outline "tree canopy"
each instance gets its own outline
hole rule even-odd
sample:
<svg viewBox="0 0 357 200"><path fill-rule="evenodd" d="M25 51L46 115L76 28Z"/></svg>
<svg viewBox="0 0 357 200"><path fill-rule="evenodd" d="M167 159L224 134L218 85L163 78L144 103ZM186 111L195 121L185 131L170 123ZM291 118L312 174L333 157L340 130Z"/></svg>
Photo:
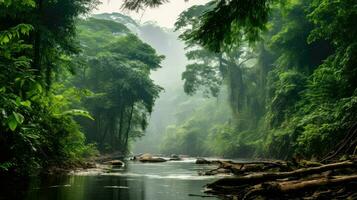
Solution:
<svg viewBox="0 0 357 200"><path fill-rule="evenodd" d="M193 6L181 14L176 24L176 28L181 33L180 37L191 51L185 56L194 63L188 65L183 75L185 82L185 91L189 94L199 91L213 91L213 96L217 96L217 88L227 87L229 99L234 116L234 120L218 128L210 128L210 135L215 137L208 139L208 134L200 136L207 140L206 152L210 150L217 154L235 156L256 156L282 158L290 158L296 155L302 155L306 157L322 157L331 151L326 146L338 149L339 141L355 130L356 113L355 96L356 63L353 54L356 40L353 36L356 30L355 21L356 14L355 3L351 1L336 1L320 0L311 1L300 0L287 2L269 1L211 1L205 5ZM187 140L177 137L167 138L167 144L172 140ZM191 118L178 122L178 125L190 123ZM184 134L196 134L177 127ZM217 119L211 119L221 124ZM198 121L203 117L198 116Z"/></svg>
<svg viewBox="0 0 357 200"><path fill-rule="evenodd" d="M78 17L84 16L99 3L94 0L57 1L41 0L27 0L23 1L9 0L0 2L0 130L0 175L7 174L28 175L39 169L47 169L55 165L65 166L81 164L85 157L92 156L105 149L105 143L111 142L107 150L111 151L120 150L125 153L129 144L129 138L141 137L147 124L147 119L161 88L150 79L150 71L160 68L163 57L156 54L155 50L134 35L124 25L111 21L91 18L83 20ZM97 128L95 134L90 133L93 125ZM105 125L98 126L103 120Z"/></svg>
<svg viewBox="0 0 357 200"><path fill-rule="evenodd" d="M164 57L157 55L154 49L141 41L138 37L134 35L123 25L112 21L90 18L79 23L79 37L82 45L85 50L79 58L79 62L86 63L77 70L77 76L72 82L78 87L87 89L94 93L84 101L83 107L87 108L93 115L97 121L83 124L89 140L98 144L101 150L108 151L119 150L123 152L127 151L129 139L142 136L147 124L147 118L152 111L154 103L162 88L154 83L149 76L151 71L160 68L160 63Z"/></svg>

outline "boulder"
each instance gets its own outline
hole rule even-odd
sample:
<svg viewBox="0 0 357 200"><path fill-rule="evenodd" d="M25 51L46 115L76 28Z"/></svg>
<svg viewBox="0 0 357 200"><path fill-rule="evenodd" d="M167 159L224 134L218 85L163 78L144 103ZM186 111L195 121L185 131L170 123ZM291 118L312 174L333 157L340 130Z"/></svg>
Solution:
<svg viewBox="0 0 357 200"><path fill-rule="evenodd" d="M125 163L119 160L110 160L112 161L108 161L103 164L109 164L109 165L121 167L125 165Z"/></svg>
<svg viewBox="0 0 357 200"><path fill-rule="evenodd" d="M146 153L141 155L137 158L140 160L147 160L153 158L153 155L148 153Z"/></svg>
<svg viewBox="0 0 357 200"><path fill-rule="evenodd" d="M142 155L137 159L141 162L149 162L153 163L160 162L165 162L167 161L163 158L158 157L154 157L150 154L144 154Z"/></svg>
<svg viewBox="0 0 357 200"><path fill-rule="evenodd" d="M178 161L182 160L178 155L174 154L171 155L169 160L172 161Z"/></svg>
<svg viewBox="0 0 357 200"><path fill-rule="evenodd" d="M211 164L211 161L209 161L203 158L197 158L196 162L194 163L199 164Z"/></svg>

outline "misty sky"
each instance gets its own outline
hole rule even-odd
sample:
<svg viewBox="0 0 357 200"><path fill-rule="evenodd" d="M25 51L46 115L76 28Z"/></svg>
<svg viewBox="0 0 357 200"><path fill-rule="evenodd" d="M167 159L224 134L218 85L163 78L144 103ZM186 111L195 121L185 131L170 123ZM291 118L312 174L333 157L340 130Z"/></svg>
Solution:
<svg viewBox="0 0 357 200"><path fill-rule="evenodd" d="M161 26L169 28L173 27L176 20L180 13L193 5L204 4L210 0L190 0L188 3L183 0L171 0L170 2L163 5L158 8L147 9L143 12L142 10L138 13L133 11L129 12L124 12L120 8L123 1L121 0L99 0L103 3L97 7L99 8L92 13L96 13L95 14L99 13L110 12L120 12L124 14L128 15L137 20L141 22L151 21L155 21Z"/></svg>

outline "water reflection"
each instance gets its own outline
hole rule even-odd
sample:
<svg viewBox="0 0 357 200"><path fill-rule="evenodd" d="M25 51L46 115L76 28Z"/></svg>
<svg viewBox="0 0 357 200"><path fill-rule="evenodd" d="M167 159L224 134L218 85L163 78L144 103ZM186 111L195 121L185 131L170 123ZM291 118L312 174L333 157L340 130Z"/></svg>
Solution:
<svg viewBox="0 0 357 200"><path fill-rule="evenodd" d="M167 162L169 163L151 164L129 163L125 171L97 174L88 174L86 175L80 174L68 176L55 176L39 179L35 179L31 182L29 190L22 195L18 195L16 199L37 200L177 200L202 199L199 197L193 197L188 194L201 194L202 187L209 182L213 181L214 177L201 177L197 175L197 171L211 166L198 166L191 162ZM7 199L15 199L12 197Z"/></svg>

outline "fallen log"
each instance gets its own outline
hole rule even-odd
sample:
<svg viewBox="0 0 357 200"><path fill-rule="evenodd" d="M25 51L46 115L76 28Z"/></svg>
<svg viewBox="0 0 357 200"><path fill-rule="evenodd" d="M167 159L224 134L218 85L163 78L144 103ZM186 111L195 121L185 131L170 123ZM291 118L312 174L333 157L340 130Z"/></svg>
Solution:
<svg viewBox="0 0 357 200"><path fill-rule="evenodd" d="M329 187L339 185L348 184L352 182L357 182L357 175L353 175L349 176L340 176L316 179L312 180L299 181L299 182L295 181L291 182L289 181L278 183L280 182L271 182L260 184L256 186L244 195L243 200L251 199L255 199L258 195L266 195L270 196L274 195L292 193L296 193L302 191L306 191L315 189L319 187Z"/></svg>
<svg viewBox="0 0 357 200"><path fill-rule="evenodd" d="M314 180L310 180L295 182L294 183L284 182L278 184L278 190L284 193L289 192L293 192L303 190L313 189L316 187L327 186L331 186L349 183L352 182L357 181L357 175L351 175L349 176L337 176L327 177L320 179Z"/></svg>
<svg viewBox="0 0 357 200"><path fill-rule="evenodd" d="M243 161L239 162L231 161L213 160L215 161L212 161L220 164L224 163L228 164L239 165L256 164L271 165L281 166L282 165L286 165L286 162L284 161L279 160L275 160L269 161L270 160L254 161Z"/></svg>
<svg viewBox="0 0 357 200"><path fill-rule="evenodd" d="M286 162L278 161L264 161L242 162L225 161L219 160L212 160L214 161L209 161L206 163L213 164L218 164L218 168L214 169L204 172L198 173L201 175L206 175L227 174L231 174L240 175L251 172L260 172L269 170L273 169L277 169L279 171L291 171L291 169L287 164Z"/></svg>
<svg viewBox="0 0 357 200"><path fill-rule="evenodd" d="M344 161L346 162L335 163L323 165L318 167L304 168L293 171L287 172L264 173L260 173L243 176L239 177L235 177L225 178L218 180L215 182L207 185L207 188L213 188L211 189L227 186L234 186L248 184L257 184L262 182L271 181L278 179L282 179L292 177L302 177L313 174L320 173L331 170L342 169L346 168L355 167L357 163L350 161Z"/></svg>

